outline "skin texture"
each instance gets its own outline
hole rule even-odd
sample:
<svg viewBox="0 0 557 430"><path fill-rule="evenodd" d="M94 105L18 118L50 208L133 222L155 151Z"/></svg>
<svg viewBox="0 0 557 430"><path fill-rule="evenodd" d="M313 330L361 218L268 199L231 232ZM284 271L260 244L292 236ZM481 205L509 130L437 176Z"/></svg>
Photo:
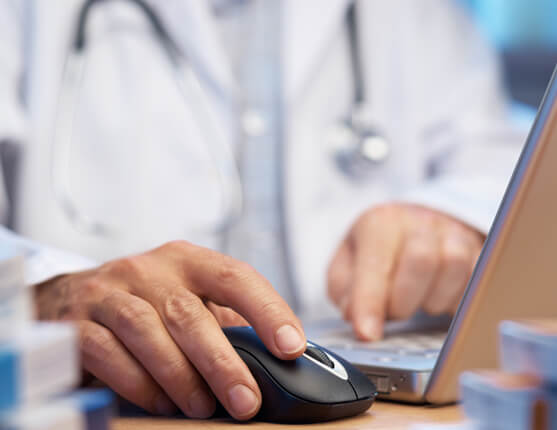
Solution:
<svg viewBox="0 0 557 430"><path fill-rule="evenodd" d="M338 249L330 264L328 272L328 295L341 310L345 319L351 323L357 337L362 340L377 340L382 337L384 321L388 319L407 319L420 308L433 315L455 312L482 247L484 236L476 230L444 214L422 207L407 204L391 203L367 211L355 222Z"/></svg>
<svg viewBox="0 0 557 430"><path fill-rule="evenodd" d="M235 419L248 419L255 415L261 404L261 394L251 373L224 336L221 327L231 325L252 325L269 350L280 359L294 359L305 351L305 337L301 323L268 282L248 265L216 252L178 240L143 254L112 261L92 270L57 277L36 286L36 302L39 318L45 320L71 320L79 327L82 364L85 370L106 383L122 396L153 413L172 414L179 409L189 417L207 418L215 411L215 395Z"/></svg>

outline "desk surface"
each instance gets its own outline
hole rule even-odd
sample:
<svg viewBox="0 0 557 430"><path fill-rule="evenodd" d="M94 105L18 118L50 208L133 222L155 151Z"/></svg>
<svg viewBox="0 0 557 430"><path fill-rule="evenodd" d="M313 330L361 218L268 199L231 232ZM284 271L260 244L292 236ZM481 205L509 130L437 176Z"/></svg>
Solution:
<svg viewBox="0 0 557 430"><path fill-rule="evenodd" d="M377 402L364 414L353 418L327 423L310 425L311 429L320 429L381 430L385 429L394 430L401 430L408 429L411 424L420 423L442 423L459 421L462 417L459 406L438 407L403 405L386 402ZM171 419L143 417L139 418L118 418L113 425L113 430L157 430L194 429L203 428L209 430L215 429L238 428L237 423L230 421L214 420L204 421L181 419ZM306 429L310 426L293 425L284 426L264 423L249 423L249 428L253 430L275 428L283 428L293 430L302 428Z"/></svg>

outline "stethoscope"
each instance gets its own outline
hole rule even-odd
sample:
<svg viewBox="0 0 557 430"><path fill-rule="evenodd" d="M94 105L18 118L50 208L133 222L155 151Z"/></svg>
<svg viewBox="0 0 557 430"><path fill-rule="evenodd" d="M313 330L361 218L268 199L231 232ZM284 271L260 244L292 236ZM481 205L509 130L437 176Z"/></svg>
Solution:
<svg viewBox="0 0 557 430"><path fill-rule="evenodd" d="M219 134L219 124L212 112L205 93L208 87L234 104L239 100L239 95L227 93L218 87L202 65L189 61L167 31L157 13L143 0L128 0L143 12L171 65L176 85L186 104L195 100L196 108L191 110L200 129L209 152L220 183L222 215L216 224L198 226L199 230L211 233L223 233L242 215L243 197L240 175L232 148L223 135ZM86 59L87 38L86 33L87 21L94 6L110 0L87 0L79 11L77 26L64 66L55 121L51 163L51 183L55 199L72 225L84 232L99 236L119 236L123 234L117 227L90 216L80 208L70 189L70 162L74 121ZM333 154L332 159L344 176L353 181L366 180L373 171L388 159L390 152L389 141L368 118L363 107L363 84L358 45L355 5L349 7L347 15L350 38L350 49L355 95L352 111L344 118L333 125L326 136Z"/></svg>
<svg viewBox="0 0 557 430"><path fill-rule="evenodd" d="M361 62L360 48L358 40L358 23L356 13L356 4L352 3L348 9L346 18L349 35L349 41L352 78L354 85L354 97L350 111L347 116L332 125L327 132L326 139L334 161L339 171L343 173L344 177L353 182L364 182L369 180L373 175L389 158L391 151L391 144L385 133L374 120L366 101L363 85L363 68Z"/></svg>
<svg viewBox="0 0 557 430"><path fill-rule="evenodd" d="M233 88L226 91L217 85L201 64L189 61L169 34L156 12L143 0L129 0L143 12L169 61L177 88L186 103L195 100L196 108L191 110L199 127L202 137L210 155L220 185L222 214L217 222L212 221L210 225L198 225L197 229L211 233L219 233L225 231L241 216L243 199L240 177L233 152L224 135L219 133L221 126L211 109L206 92L208 87L220 97L226 99L234 105L239 98ZM54 197L68 219L78 230L98 236L122 236L122 231L117 227L90 216L79 207L70 189L70 163L73 127L83 74L86 62L86 49L87 45L86 28L90 13L94 6L110 0L87 0L79 11L76 31L69 49L64 68L55 120L51 162L51 180Z"/></svg>

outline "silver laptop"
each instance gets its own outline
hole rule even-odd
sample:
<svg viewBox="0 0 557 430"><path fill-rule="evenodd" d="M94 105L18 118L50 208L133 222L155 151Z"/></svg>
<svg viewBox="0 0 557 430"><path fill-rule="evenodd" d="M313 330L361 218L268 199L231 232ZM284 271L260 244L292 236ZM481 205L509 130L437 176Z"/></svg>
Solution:
<svg viewBox="0 0 557 430"><path fill-rule="evenodd" d="M336 321L308 327L308 337L344 357L365 372L376 385L381 398L407 402L442 404L459 400L458 378L461 372L468 369L497 367L498 324L501 320L528 317L557 317L557 68L547 90L484 246L457 312L452 321L421 316L407 323L389 324L384 341L365 343L356 341L347 325Z"/></svg>

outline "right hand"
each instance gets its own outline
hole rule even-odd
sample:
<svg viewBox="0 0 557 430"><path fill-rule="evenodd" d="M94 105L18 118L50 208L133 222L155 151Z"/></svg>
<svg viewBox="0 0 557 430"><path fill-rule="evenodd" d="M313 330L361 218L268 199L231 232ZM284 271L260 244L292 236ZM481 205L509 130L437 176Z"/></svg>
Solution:
<svg viewBox="0 0 557 430"><path fill-rule="evenodd" d="M234 418L242 420L254 417L261 404L261 394L252 375L223 334L220 326L245 324L243 317L251 324L268 349L279 359L294 359L305 351L305 336L300 321L269 283L248 265L208 249L177 240L143 254L112 261L92 270L57 277L36 286L36 302L40 319L55 320L74 320L79 329L82 363L86 371L103 381L125 398L154 413L173 414L178 406L189 417L204 418L212 416L216 405L213 393Z"/></svg>
<svg viewBox="0 0 557 430"><path fill-rule="evenodd" d="M455 313L482 247L484 237L482 233L470 226L448 215L430 208L404 203L390 203L365 211L353 225L340 246L330 265L328 273L328 294L341 310L346 320L350 321L357 337L365 341L379 340L383 335L385 319L408 319L420 308L432 315Z"/></svg>

